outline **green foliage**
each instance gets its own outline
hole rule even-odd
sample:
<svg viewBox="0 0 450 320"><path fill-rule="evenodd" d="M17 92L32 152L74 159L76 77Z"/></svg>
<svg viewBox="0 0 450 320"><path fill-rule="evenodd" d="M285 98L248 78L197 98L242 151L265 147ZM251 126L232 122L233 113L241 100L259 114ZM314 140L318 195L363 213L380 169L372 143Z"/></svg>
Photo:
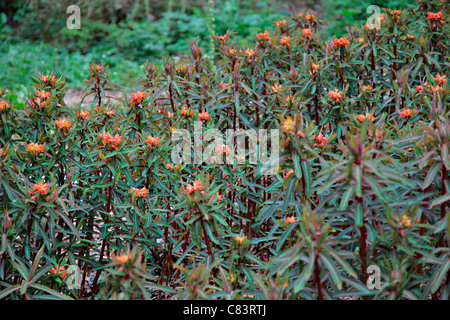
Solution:
<svg viewBox="0 0 450 320"><path fill-rule="evenodd" d="M22 105L17 106L8 90L0 90L0 213L1 224L0 299L345 299L448 299L450 286L449 150L450 146L449 29L448 3L434 2L398 12L385 8L380 30L353 25L343 37L328 39L322 37L323 22L318 15L305 11L275 22L262 33L246 35L254 41L234 42L232 30L212 36L213 48L207 55L200 38L188 40L184 57L164 57L160 65L147 61L140 83L117 100L109 99L108 92L123 90L113 81L117 66L96 59L86 70L83 98L92 97L92 102L69 107L63 102L68 87L65 77L57 68L33 75ZM269 160L252 163L250 149L239 155L234 141L206 140L213 129L224 135L227 130L279 130L279 141L271 140L267 157L279 155L275 174L262 174ZM203 163L174 161L186 139L203 147ZM81 268L81 287L73 288L68 280L71 265ZM371 265L380 267L380 288L368 288ZM263 135L246 140L249 146L253 138L264 146ZM198 150L185 149L186 154L198 157Z"/></svg>

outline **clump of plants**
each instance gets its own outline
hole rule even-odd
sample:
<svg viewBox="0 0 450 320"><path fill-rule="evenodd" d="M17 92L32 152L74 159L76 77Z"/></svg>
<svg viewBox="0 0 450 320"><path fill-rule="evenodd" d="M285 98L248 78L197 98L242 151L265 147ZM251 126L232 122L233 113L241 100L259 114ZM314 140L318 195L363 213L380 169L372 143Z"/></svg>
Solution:
<svg viewBox="0 0 450 320"><path fill-rule="evenodd" d="M64 103L65 77L54 72L35 74L23 109L16 109L6 88L0 92L0 206L1 216L0 299L449 299L450 279L449 150L450 146L449 101L449 28L448 3L444 1L419 1L413 10L384 9L377 21L379 28L363 23L349 28L347 35L324 40L319 31L323 22L317 14L305 11L275 22L272 29L259 32L251 44L239 45L231 31L212 38L214 56L206 57L196 40L188 40L189 57L177 62L168 56L161 65L147 64L140 86L118 100L109 99L107 93L112 87L108 66L98 61L90 65L84 96L94 96L93 103L69 109ZM235 146L236 135L224 135L230 129L259 132L245 140L243 155ZM251 146L256 141L267 157L254 162ZM263 143L262 130L278 132L279 139ZM266 174L267 160L279 160L274 173ZM206 136L213 130L226 139L219 142ZM177 161L174 155L192 156L190 161Z"/></svg>

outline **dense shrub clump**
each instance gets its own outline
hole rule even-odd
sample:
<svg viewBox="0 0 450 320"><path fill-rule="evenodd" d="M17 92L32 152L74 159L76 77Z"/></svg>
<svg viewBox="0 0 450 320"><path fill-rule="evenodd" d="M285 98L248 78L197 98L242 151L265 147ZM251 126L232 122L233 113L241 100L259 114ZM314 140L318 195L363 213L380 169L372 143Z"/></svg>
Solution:
<svg viewBox="0 0 450 320"><path fill-rule="evenodd" d="M147 63L141 86L119 101L108 99L108 92L117 88L110 83L107 65L91 63L84 96L94 96L94 102L72 109L64 104L65 78L52 72L35 74L24 109L15 108L6 90L0 91L0 201L1 219L0 298L7 299L196 299L339 299L353 297L368 299L448 299L450 287L449 188L450 148L449 101L449 33L447 1L420 1L414 10L385 9L379 20L380 30L363 23L349 28L347 35L324 40L318 31L323 21L313 12L304 12L274 23L274 28L255 35L254 43L243 46L234 41L231 31L214 37L214 57L206 58L195 40L188 41L190 57L177 63L168 57L160 67ZM266 151L269 156L279 152L279 167L275 175L260 174L265 161L252 164L251 153L237 154L232 140L213 146L213 157L227 156L221 165L211 161L174 163L172 152L183 142L172 138L176 133L190 132L190 143L208 147L212 142L201 136L210 128L224 134L227 129L279 129L280 142L272 140ZM82 271L79 289L68 280L75 264ZM373 288L369 277L376 266L381 270L381 286Z"/></svg>

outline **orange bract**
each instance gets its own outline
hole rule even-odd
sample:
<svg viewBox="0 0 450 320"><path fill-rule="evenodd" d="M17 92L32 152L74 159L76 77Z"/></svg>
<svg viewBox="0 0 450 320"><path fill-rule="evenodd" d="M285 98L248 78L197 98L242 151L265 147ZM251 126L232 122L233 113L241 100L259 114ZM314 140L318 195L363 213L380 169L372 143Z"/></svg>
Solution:
<svg viewBox="0 0 450 320"><path fill-rule="evenodd" d="M43 152L44 148L44 146L37 143L29 143L26 148L32 153L36 153L35 154Z"/></svg>
<svg viewBox="0 0 450 320"><path fill-rule="evenodd" d="M130 193L134 193L135 197L147 197L149 192L150 191L146 188L144 187L140 189L134 188L132 188L127 191Z"/></svg>
<svg viewBox="0 0 450 320"><path fill-rule="evenodd" d="M53 125L59 129L65 130L69 130L71 127L71 125L69 121L68 122L66 118L64 118L60 120L55 120Z"/></svg>
<svg viewBox="0 0 450 320"><path fill-rule="evenodd" d="M33 185L32 190L31 192L30 190L30 194L32 194L36 192L41 194L42 195L46 195L48 191L49 186L48 183L39 182L39 183Z"/></svg>
<svg viewBox="0 0 450 320"><path fill-rule="evenodd" d="M343 92L338 90L338 88L335 88L334 91L329 91L328 93L329 99L335 101L333 102L338 103L342 101L343 97Z"/></svg>

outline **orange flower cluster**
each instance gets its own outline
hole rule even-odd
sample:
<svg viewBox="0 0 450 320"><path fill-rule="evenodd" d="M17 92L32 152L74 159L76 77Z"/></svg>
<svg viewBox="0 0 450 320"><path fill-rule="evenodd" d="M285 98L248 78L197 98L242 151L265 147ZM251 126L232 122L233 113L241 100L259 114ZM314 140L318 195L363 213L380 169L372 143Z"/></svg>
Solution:
<svg viewBox="0 0 450 320"><path fill-rule="evenodd" d="M29 143L26 148L28 150L32 153L36 153L35 154L43 152L44 148L44 146L37 143Z"/></svg>
<svg viewBox="0 0 450 320"><path fill-rule="evenodd" d="M59 274L59 277L62 279L66 278L67 272L63 272L67 269L63 266L56 265L49 270L50 274L54 275L55 276Z"/></svg>
<svg viewBox="0 0 450 320"><path fill-rule="evenodd" d="M193 192L201 190L202 186L202 182L198 180L194 181L193 185L189 184L185 187L185 189L190 195Z"/></svg>
<svg viewBox="0 0 450 320"><path fill-rule="evenodd" d="M110 133L102 134L104 133L99 133L98 136L105 144L111 144L110 149L110 150L114 149L118 148L117 147L121 142L121 136L118 134L117 133L114 137L109 134Z"/></svg>
<svg viewBox="0 0 450 320"><path fill-rule="evenodd" d="M210 114L209 116L208 112L204 111L200 113L198 117L198 119L203 120L209 120L210 118Z"/></svg>
<svg viewBox="0 0 450 320"><path fill-rule="evenodd" d="M431 21L439 21L443 22L441 21L443 18L443 12L441 11L437 12L439 13L427 12L427 19Z"/></svg>
<svg viewBox="0 0 450 320"><path fill-rule="evenodd" d="M48 75L42 75L40 78L40 79L44 84L49 83L51 87L52 86L53 86L56 80L56 77L54 76L53 75L50 79L50 76Z"/></svg>
<svg viewBox="0 0 450 320"><path fill-rule="evenodd" d="M434 78L435 81L440 85L445 84L447 80L445 75L440 75L438 72L437 74Z"/></svg>
<svg viewBox="0 0 450 320"><path fill-rule="evenodd" d="M218 154L223 154L228 155L231 151L230 147L226 145L218 145L215 149L215 153Z"/></svg>
<svg viewBox="0 0 450 320"><path fill-rule="evenodd" d="M390 14L393 15L397 15L395 16L401 15L402 11L401 13L401 10L394 10L390 9Z"/></svg>
<svg viewBox="0 0 450 320"><path fill-rule="evenodd" d="M287 179L290 175L294 173L293 169L291 169L284 174L284 178Z"/></svg>
<svg viewBox="0 0 450 320"><path fill-rule="evenodd" d="M226 34L224 35L217 36L218 39L222 41L223 41L228 38L228 35Z"/></svg>
<svg viewBox="0 0 450 320"><path fill-rule="evenodd" d="M34 100L34 101L40 108L44 109L46 108L48 103L48 99L50 96L50 92L46 92L43 90L37 92L37 96Z"/></svg>
<svg viewBox="0 0 450 320"><path fill-rule="evenodd" d="M271 86L271 89L273 93L275 93L282 92L283 90L283 86L280 84L274 84L274 86Z"/></svg>
<svg viewBox="0 0 450 320"><path fill-rule="evenodd" d="M290 48L290 42L291 38L290 36L286 36L280 39L280 45L287 47L285 48Z"/></svg>
<svg viewBox="0 0 450 320"><path fill-rule="evenodd" d="M181 74L186 73L188 71L188 67L185 65L180 65L182 66L178 66L175 70L177 72Z"/></svg>
<svg viewBox="0 0 450 320"><path fill-rule="evenodd" d="M375 121L375 119L373 115L369 113L364 114L366 115L360 114L358 115L358 119L361 123L362 122L367 118L368 118L372 121Z"/></svg>
<svg viewBox="0 0 450 320"><path fill-rule="evenodd" d="M253 61L250 59L255 55L255 51L254 50L249 48L249 50L248 48L245 52L245 56L248 58L249 62Z"/></svg>
<svg viewBox="0 0 450 320"><path fill-rule="evenodd" d="M414 36L416 35L407 34L406 36L402 37L402 40L413 39L417 38Z"/></svg>
<svg viewBox="0 0 450 320"><path fill-rule="evenodd" d="M295 121L289 116L288 116L283 123L282 127L285 131L293 133L295 128Z"/></svg>
<svg viewBox="0 0 450 320"><path fill-rule="evenodd" d="M157 146L159 147L161 145L160 140L159 138L153 137L149 135L148 134L147 139L145 142L148 146L149 148Z"/></svg>
<svg viewBox="0 0 450 320"><path fill-rule="evenodd" d="M3 111L11 107L10 106L10 105L6 100L2 99L0 101L0 111Z"/></svg>
<svg viewBox="0 0 450 320"><path fill-rule="evenodd" d="M111 109L109 109L106 111L106 115L107 115L111 118L115 116L115 111Z"/></svg>
<svg viewBox="0 0 450 320"><path fill-rule="evenodd" d="M116 263L120 264L124 264L133 257L131 257L131 254L130 254L126 255L122 255L118 256L115 257Z"/></svg>
<svg viewBox="0 0 450 320"><path fill-rule="evenodd" d="M302 32L303 36L304 36L310 39L313 39L312 34L312 30L309 28L306 28L302 29Z"/></svg>
<svg viewBox="0 0 450 320"><path fill-rule="evenodd" d="M54 126L60 129L65 130L69 130L71 128L71 124L70 123L66 118L64 118L60 120L55 120L54 122Z"/></svg>
<svg viewBox="0 0 450 320"><path fill-rule="evenodd" d="M30 194L36 193L40 193L42 195L46 195L48 191L49 186L48 183L44 183L40 182L38 183L33 185L32 190L31 192L30 190Z"/></svg>
<svg viewBox="0 0 450 320"><path fill-rule="evenodd" d="M347 47L349 43L348 39L345 37L338 38L340 39L334 38L333 41L332 46L335 47Z"/></svg>
<svg viewBox="0 0 450 320"><path fill-rule="evenodd" d="M276 28L278 29L285 28L287 26L287 22L286 20L283 20L276 22Z"/></svg>
<svg viewBox="0 0 450 320"><path fill-rule="evenodd" d="M260 44L264 44L264 42L266 42L270 43L271 41L271 39L269 31L265 30L264 33L259 33L257 36L257 38Z"/></svg>
<svg viewBox="0 0 450 320"><path fill-rule="evenodd" d="M103 66L101 65L97 65L96 67L96 71L99 72L101 72L103 70Z"/></svg>
<svg viewBox="0 0 450 320"><path fill-rule="evenodd" d="M180 112L182 114L180 115L188 116L188 112L189 114L189 116L193 116L193 110L189 109L191 110L185 109L187 108L182 108Z"/></svg>
<svg viewBox="0 0 450 320"><path fill-rule="evenodd" d="M400 115L403 118L408 117L412 117L412 116L417 114L417 109L410 110L412 109L409 108L405 108L401 110Z"/></svg>
<svg viewBox="0 0 450 320"><path fill-rule="evenodd" d="M144 187L140 189L131 187L133 188L128 190L128 193L134 193L135 197L147 197L149 192L149 190L148 189Z"/></svg>
<svg viewBox="0 0 450 320"><path fill-rule="evenodd" d="M285 222L286 225L289 225L295 222L300 220L301 219L297 219L292 216L288 217L286 217L284 222Z"/></svg>
<svg viewBox="0 0 450 320"><path fill-rule="evenodd" d="M431 92L435 92L442 91L444 90L442 86L443 85L447 82L447 79L445 75L440 75L438 72L437 74L434 78L434 80L439 84L435 86L433 86L427 82L426 82L422 85L418 85L415 87L415 91L419 92L428 90Z"/></svg>
<svg viewBox="0 0 450 320"><path fill-rule="evenodd" d="M239 235L235 236L235 240L241 245L243 244L246 239L246 237L244 236L237 236Z"/></svg>
<svg viewBox="0 0 450 320"><path fill-rule="evenodd" d="M138 105L144 101L146 95L145 92L143 92L139 91L135 93L131 93L130 105L131 104Z"/></svg>
<svg viewBox="0 0 450 320"><path fill-rule="evenodd" d="M333 90L328 92L328 96L330 100L332 100L336 103L338 103L342 101L343 97L343 91L339 91L338 88L336 88Z"/></svg>
<svg viewBox="0 0 450 320"><path fill-rule="evenodd" d="M311 136L311 140L312 139L321 144L321 145L325 145L327 143L328 139L321 133L319 133L317 137L314 135Z"/></svg>
<svg viewBox="0 0 450 320"><path fill-rule="evenodd" d="M168 170L172 170L174 167L177 171L179 169L180 165L180 164L174 166L170 165L172 164L166 163L166 167Z"/></svg>
<svg viewBox="0 0 450 320"><path fill-rule="evenodd" d="M89 118L89 114L91 113L87 110L83 110L79 113L79 117L85 119L83 120L88 120Z"/></svg>

